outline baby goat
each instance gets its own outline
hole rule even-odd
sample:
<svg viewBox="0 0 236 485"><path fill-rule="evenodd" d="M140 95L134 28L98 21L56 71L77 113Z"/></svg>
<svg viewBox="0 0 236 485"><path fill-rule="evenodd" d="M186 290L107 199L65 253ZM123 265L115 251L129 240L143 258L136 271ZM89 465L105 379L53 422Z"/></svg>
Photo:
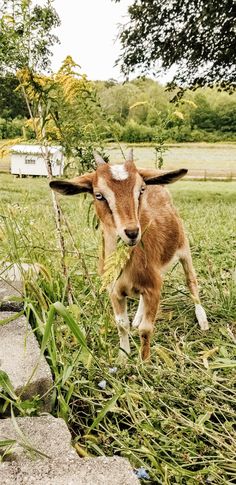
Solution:
<svg viewBox="0 0 236 485"><path fill-rule="evenodd" d="M118 279L110 286L109 291L120 338L120 356L130 353L129 336L130 327L126 304L126 297L140 297L138 308L132 324L133 327L138 327L141 341L141 353L142 359L147 359L150 354L150 338L153 332L157 312L159 305L163 274L171 263L179 259L183 265L188 287L195 305L196 316L202 330L208 330L207 318L199 299L198 287L188 241L181 220L172 204L170 194L164 186L181 178L187 173L187 169L182 169L163 174L159 170L136 168L133 160L132 149L128 161L120 165L108 165L96 152L94 156L97 166L96 171L68 180L56 180L49 182L52 189L66 195L71 195L87 192L92 194L97 215L101 222L104 243L103 262L116 248L117 238L121 238L126 244L132 247L131 256Z"/></svg>

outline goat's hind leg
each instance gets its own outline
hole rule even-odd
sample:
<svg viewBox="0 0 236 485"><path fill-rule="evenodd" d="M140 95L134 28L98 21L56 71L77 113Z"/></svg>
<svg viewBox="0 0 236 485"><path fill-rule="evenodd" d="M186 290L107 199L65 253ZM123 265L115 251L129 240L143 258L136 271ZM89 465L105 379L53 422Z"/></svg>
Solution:
<svg viewBox="0 0 236 485"><path fill-rule="evenodd" d="M142 320L144 311L144 306L143 297L141 294L140 297L138 307L136 313L132 322L132 327L136 328L139 327L140 324Z"/></svg>
<svg viewBox="0 0 236 485"><path fill-rule="evenodd" d="M195 312L197 320L200 326L201 330L208 330L209 326L206 314L204 309L201 304L200 300L199 295L198 285L194 268L193 266L191 254L188 244L184 249L180 256L180 261L183 267L185 273L187 284L191 294L192 299L195 305Z"/></svg>

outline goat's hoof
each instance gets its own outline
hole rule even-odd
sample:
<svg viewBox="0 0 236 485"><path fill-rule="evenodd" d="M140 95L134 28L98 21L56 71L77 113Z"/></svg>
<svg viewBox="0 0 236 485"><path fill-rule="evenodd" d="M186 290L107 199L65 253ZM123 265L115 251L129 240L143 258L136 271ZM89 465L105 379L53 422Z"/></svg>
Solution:
<svg viewBox="0 0 236 485"><path fill-rule="evenodd" d="M195 305L195 312L197 320L200 326L201 330L205 331L209 329L209 326L206 314L204 309L201 304L197 303Z"/></svg>
<svg viewBox="0 0 236 485"><path fill-rule="evenodd" d="M201 330L205 331L209 330L209 324L207 318L206 320L201 322L201 325L199 322Z"/></svg>

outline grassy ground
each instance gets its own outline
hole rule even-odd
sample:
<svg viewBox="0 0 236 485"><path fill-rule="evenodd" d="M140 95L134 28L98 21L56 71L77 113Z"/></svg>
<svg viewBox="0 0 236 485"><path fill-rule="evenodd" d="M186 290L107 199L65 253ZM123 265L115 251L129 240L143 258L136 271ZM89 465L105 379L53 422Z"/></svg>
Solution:
<svg viewBox="0 0 236 485"><path fill-rule="evenodd" d="M236 144L225 144L217 143L213 144L199 143L181 143L181 144L168 145L168 149L164 154L164 164L165 168L170 169L181 168L209 170L220 170L235 171L236 148ZM141 166L154 167L155 165L155 151L153 146L144 146L140 144L134 147L134 154L137 165ZM114 162L120 161L122 158L120 149L115 146L111 146L108 151L110 152L111 161ZM122 148L126 154L128 150L124 144Z"/></svg>
<svg viewBox="0 0 236 485"><path fill-rule="evenodd" d="M183 143L170 145L164 155L165 164L165 168L172 169L184 167L189 169L210 170L224 170L228 172L233 171L235 174L236 143L216 143L212 144L204 143ZM155 151L152 144L138 144L136 145L132 144L137 165L141 166L154 167L155 165ZM112 163L119 162L122 160L122 153L117 144L113 145L112 144L107 147L107 151L110 155L110 159ZM10 161L9 156L5 156L0 162L0 172L5 172L10 170ZM129 149L127 145L121 143L121 147L126 155ZM0 148L4 141L4 140L0 140Z"/></svg>
<svg viewBox="0 0 236 485"><path fill-rule="evenodd" d="M47 181L43 179L15 179L8 175L1 175L0 210L0 259L38 261L43 265L43 272L38 283L31 280L27 284L26 309L45 348L55 378L54 401L54 413L66 419L71 429L78 452L82 455L120 454L129 458L135 469L144 466L151 478L142 483L163 484L230 484L236 481L236 394L235 390L236 346L235 221L236 182L179 182L171 187L175 202L184 220L190 239L195 267L199 277L202 299L210 321L210 331L202 333L195 322L193 306L187 292L181 268L177 267L167 275L163 291L161 310L152 344L152 357L149 363L141 363L138 356L139 342L137 333L132 333L132 352L126 367L115 370L118 347L118 339L107 295L98 293L101 283L95 272L99 239L98 231L93 230L92 211L88 217L89 199L82 196L61 199L63 211L71 228L76 247L67 231L67 260L70 270L76 306L70 307L69 312L60 306L52 307L51 303L59 300L66 304L63 280L60 269ZM130 301L130 314L134 313L135 302ZM32 412L30 405L26 413Z"/></svg>

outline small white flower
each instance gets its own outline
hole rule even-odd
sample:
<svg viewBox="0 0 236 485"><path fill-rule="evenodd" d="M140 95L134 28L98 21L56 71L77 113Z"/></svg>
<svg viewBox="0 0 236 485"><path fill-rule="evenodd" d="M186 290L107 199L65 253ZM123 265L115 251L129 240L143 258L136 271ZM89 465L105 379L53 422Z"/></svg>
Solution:
<svg viewBox="0 0 236 485"><path fill-rule="evenodd" d="M109 369L109 373L111 374L115 374L117 371L117 367L112 367L110 368Z"/></svg>
<svg viewBox="0 0 236 485"><path fill-rule="evenodd" d="M106 384L107 384L106 380L102 380L98 383L98 387L99 387L104 390L106 388Z"/></svg>
<svg viewBox="0 0 236 485"><path fill-rule="evenodd" d="M150 479L150 477L148 473L144 467L141 467L135 470L135 472L136 476L140 479L148 479L146 480Z"/></svg>

